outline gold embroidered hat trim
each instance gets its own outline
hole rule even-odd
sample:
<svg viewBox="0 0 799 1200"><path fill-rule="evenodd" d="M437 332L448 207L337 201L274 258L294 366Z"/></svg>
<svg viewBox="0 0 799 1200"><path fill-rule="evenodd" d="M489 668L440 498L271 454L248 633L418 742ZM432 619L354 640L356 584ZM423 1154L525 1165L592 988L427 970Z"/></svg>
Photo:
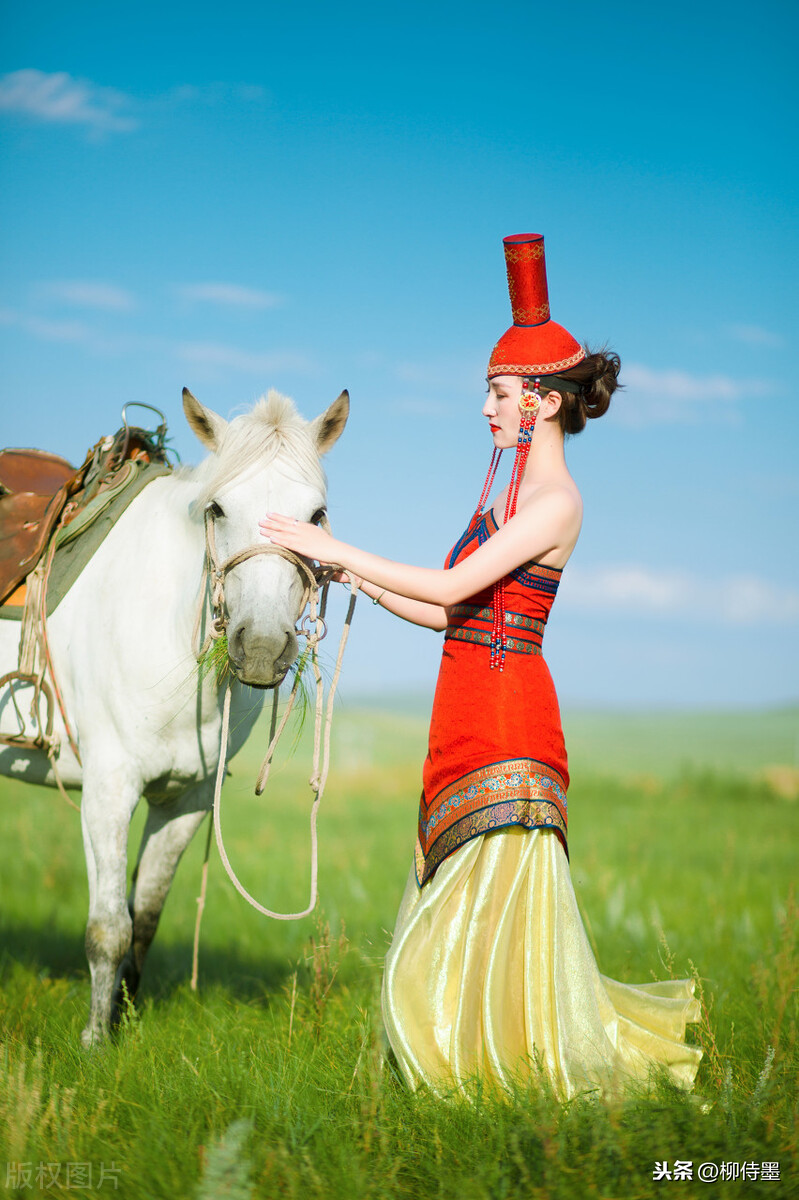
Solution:
<svg viewBox="0 0 799 1200"><path fill-rule="evenodd" d="M531 363L491 363L488 374L490 378L496 375L520 375L541 376L567 369L580 363L585 357L585 351L580 347L579 351L566 358L551 362L535 364Z"/></svg>

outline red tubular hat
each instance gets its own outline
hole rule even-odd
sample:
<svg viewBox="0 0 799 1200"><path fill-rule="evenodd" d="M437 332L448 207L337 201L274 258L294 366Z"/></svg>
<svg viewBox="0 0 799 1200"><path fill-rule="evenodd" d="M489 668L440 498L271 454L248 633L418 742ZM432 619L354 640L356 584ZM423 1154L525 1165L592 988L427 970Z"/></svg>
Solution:
<svg viewBox="0 0 799 1200"><path fill-rule="evenodd" d="M550 319L543 234L519 234L503 238L513 323L494 346L489 362L487 374L489 378L500 375L542 376L567 370L585 359L585 351L566 329Z"/></svg>

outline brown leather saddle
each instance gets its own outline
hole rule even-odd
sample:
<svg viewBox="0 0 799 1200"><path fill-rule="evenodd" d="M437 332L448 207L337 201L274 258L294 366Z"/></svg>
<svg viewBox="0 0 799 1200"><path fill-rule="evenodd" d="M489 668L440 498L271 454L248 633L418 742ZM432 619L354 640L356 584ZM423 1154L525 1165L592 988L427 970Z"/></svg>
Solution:
<svg viewBox="0 0 799 1200"><path fill-rule="evenodd" d="M90 502L117 483L127 463L169 465L165 446L166 424L164 418L155 432L128 425L123 408L124 426L112 437L103 438L90 448L82 465L77 468L60 456L36 449L8 449L0 451L0 604L23 604L25 596L25 580L38 564L55 530L67 525L82 513Z"/></svg>

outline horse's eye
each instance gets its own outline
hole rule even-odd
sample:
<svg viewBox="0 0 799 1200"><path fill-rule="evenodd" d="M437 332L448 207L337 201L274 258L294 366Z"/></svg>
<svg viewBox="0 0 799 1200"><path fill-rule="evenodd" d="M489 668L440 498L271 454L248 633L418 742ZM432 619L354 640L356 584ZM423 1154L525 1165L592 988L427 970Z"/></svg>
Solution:
<svg viewBox="0 0 799 1200"><path fill-rule="evenodd" d="M215 501L210 501L206 506L206 512L215 519L223 518L225 516L224 511L220 505Z"/></svg>
<svg viewBox="0 0 799 1200"><path fill-rule="evenodd" d="M327 512L325 508L318 508L311 518L311 523L315 525L320 525L327 515Z"/></svg>

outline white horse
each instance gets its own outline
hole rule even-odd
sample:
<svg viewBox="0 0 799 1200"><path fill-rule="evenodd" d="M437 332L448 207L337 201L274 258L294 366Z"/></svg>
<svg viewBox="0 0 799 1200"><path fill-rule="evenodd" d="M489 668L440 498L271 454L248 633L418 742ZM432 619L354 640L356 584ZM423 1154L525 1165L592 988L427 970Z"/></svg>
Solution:
<svg viewBox="0 0 799 1200"><path fill-rule="evenodd" d="M90 1018L82 1035L85 1045L105 1037L118 1013L123 983L133 995L179 859L211 805L220 747L221 697L212 670L201 677L192 648L194 622L205 586L204 510L212 513L220 562L260 542L257 519L270 509L311 521L324 517L327 484L319 459L342 434L350 406L346 391L312 423L301 419L290 400L272 391L248 413L229 422L184 392L184 409L191 428L212 454L196 469L181 469L152 481L131 503L47 622L52 660L81 762L72 754L58 713L55 722L62 741L58 769L66 786L82 789L81 818L89 887L86 947L92 986ZM253 556L229 572L225 584L229 661L234 676L231 754L245 742L263 704L265 688L277 687L298 655L296 628L305 583L295 565L274 554ZM0 773L42 784L55 784L45 753L0 745ZM126 850L130 819L142 795L148 801L148 814L130 894L126 899ZM0 676L16 667L20 628L15 620L0 620ZM7 691L0 699L0 732L13 733L20 729ZM17 688L18 712L25 713L24 694Z"/></svg>

